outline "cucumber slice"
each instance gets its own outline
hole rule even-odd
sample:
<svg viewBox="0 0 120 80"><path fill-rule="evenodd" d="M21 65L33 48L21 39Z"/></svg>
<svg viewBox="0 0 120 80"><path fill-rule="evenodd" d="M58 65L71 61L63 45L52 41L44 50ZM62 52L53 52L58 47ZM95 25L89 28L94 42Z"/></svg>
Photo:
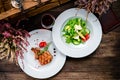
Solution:
<svg viewBox="0 0 120 80"><path fill-rule="evenodd" d="M63 31L68 31L70 28L70 26L66 25L68 26L65 26Z"/></svg>
<svg viewBox="0 0 120 80"><path fill-rule="evenodd" d="M78 45L82 42L80 41L74 40L72 41L74 45Z"/></svg>
<svg viewBox="0 0 120 80"><path fill-rule="evenodd" d="M87 34L88 33L89 35L90 31L90 30L86 28L85 30Z"/></svg>

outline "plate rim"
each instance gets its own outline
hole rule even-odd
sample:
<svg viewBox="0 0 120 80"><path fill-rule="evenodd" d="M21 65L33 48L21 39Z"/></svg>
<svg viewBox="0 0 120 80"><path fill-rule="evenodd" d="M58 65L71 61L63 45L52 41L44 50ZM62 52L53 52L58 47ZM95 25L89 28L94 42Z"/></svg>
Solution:
<svg viewBox="0 0 120 80"><path fill-rule="evenodd" d="M70 52L70 51L66 51L64 52L64 50L60 48L60 46L58 46L58 44L57 44L58 41L56 42L56 39L55 39L56 35L57 35L57 37L59 37L59 35L55 34L57 31L60 32L60 30L56 30L57 29L56 26L59 28L60 27L61 28L63 24L61 24L61 25L57 26L57 24L59 22L60 23L61 19L63 19L62 17L63 17L63 15L65 15L65 13L69 13L72 12L71 14L73 13L74 15L70 16L73 17L76 14L78 8L71 8L64 11L56 18L56 20L52 30L52 37L53 37L53 41L56 47L61 53L65 55L73 58L82 58L88 56L91 54L98 48L98 46L99 46L102 38L102 28L101 28L101 25L98 19L93 13L90 13L88 14L88 18L89 18L89 15L95 18L96 21L97 20L97 22L96 23L99 24L98 28L101 29L99 30L99 34L96 35L99 35L100 37L99 37L99 40L97 41L98 43L96 43L96 47L94 48L94 50L91 50L91 52L88 54L80 56L80 55L78 56L78 55L72 55L67 53L67 52ZM80 11L84 11L86 15L87 14L86 12L88 12L85 9L79 9L78 14L80 13ZM62 20L62 22L61 23L63 22L64 23L63 21L68 19L69 17L66 18L66 19ZM62 42L60 41L61 44L63 46L63 48L65 48L63 45ZM75 12L72 12L72 10ZM79 14L82 15L82 14ZM69 16L69 15L66 15ZM93 31L93 32L95 32ZM76 12L75 11L76 11ZM65 17L64 17L65 18ZM59 20L59 21L58 21ZM56 31L55 30L56 30ZM58 38L57 38L58 39Z"/></svg>
<svg viewBox="0 0 120 80"><path fill-rule="evenodd" d="M35 78L42 79L46 79L54 76L61 71L65 64L66 60L66 56L60 53L60 51L57 51L59 54L60 55L63 57L60 59L65 59L61 61L62 65L57 67L60 67L58 68L60 69L56 68L58 69L55 71L54 70L54 74L50 74L48 77L44 77L38 76L40 77L36 76L32 76L30 72L26 70L24 70L24 66L26 65L23 66L20 58L18 56L18 63L23 72L29 76ZM49 31L52 35L52 31L45 29L35 29L37 30L33 30L28 33L32 34L30 33L37 31L42 31L40 30L45 31ZM26 64L27 68L31 68L27 65L29 64ZM53 41L52 44L54 45ZM59 65L61 64L59 63L58 63ZM22 60L24 61L24 59ZM51 39L51 41L52 41L52 40ZM23 63L24 63L25 62L23 62ZM37 73L37 72L36 71L36 73ZM39 73L39 75L40 75L40 74Z"/></svg>

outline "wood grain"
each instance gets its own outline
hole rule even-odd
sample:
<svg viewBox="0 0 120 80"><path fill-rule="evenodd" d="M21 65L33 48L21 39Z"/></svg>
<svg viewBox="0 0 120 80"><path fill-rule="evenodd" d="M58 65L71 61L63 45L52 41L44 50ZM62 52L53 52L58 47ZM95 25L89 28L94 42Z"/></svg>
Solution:
<svg viewBox="0 0 120 80"><path fill-rule="evenodd" d="M114 77L113 74L110 72L62 72L58 74L57 75L52 77L48 79L45 80L119 80L119 75L115 74L114 73ZM3 73L4 72L0 73L0 77L1 79L0 80L38 80L40 79L36 79L28 76L22 72L15 72L11 73L7 72Z"/></svg>
<svg viewBox="0 0 120 80"><path fill-rule="evenodd" d="M7 17L11 16L20 12L20 10L15 8L12 8L6 11L1 13L0 16L0 20L3 19L7 18ZM37 6L37 2L29 1L30 2L25 2L24 4L24 8L27 9L28 9L35 6L36 4ZM28 5L29 4L31 5Z"/></svg>
<svg viewBox="0 0 120 80"><path fill-rule="evenodd" d="M46 3L41 3L39 7L38 5L37 7L38 4L38 2L35 2L31 0L25 0L23 4L24 11L25 10L30 11L28 14L30 17L32 15L33 16L44 11L48 10L57 6L59 6L59 5L67 2L70 0L60 0L60 3L61 4L59 4L58 0L51 0L50 4L46 5L42 7L40 6L42 5ZM10 17L16 15L21 12L20 9L12 8L11 4L9 4L10 2L9 1L11 0L7 0L6 4L4 5L7 6L3 8L5 8L5 11L1 13L0 14L0 20L4 19L8 17ZM46 2L44 0L41 2ZM32 10L34 9L34 11L31 11ZM36 9L35 6L37 6Z"/></svg>
<svg viewBox="0 0 120 80"><path fill-rule="evenodd" d="M3 4L2 0L0 0L0 13L4 12Z"/></svg>
<svg viewBox="0 0 120 80"><path fill-rule="evenodd" d="M65 65L63 69L63 71L67 72L71 71L72 72L85 72L83 71L88 72L101 72L103 71L108 72L112 72L110 71L117 72L120 68L120 64L119 66L120 62L119 59L120 59L119 57L113 58L110 57L106 58L92 58L86 57L88 58L80 59L75 59L67 58L67 60ZM18 71L16 72L21 72L21 68L20 70L19 66L17 66L14 64L5 63L1 63L0 66L1 64L0 69L0 71L5 72L14 72Z"/></svg>

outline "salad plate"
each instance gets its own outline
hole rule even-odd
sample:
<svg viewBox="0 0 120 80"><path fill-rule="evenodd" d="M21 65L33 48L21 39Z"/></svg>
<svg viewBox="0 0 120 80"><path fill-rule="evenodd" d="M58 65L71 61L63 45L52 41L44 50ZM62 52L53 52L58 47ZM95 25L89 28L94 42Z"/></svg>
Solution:
<svg viewBox="0 0 120 80"><path fill-rule="evenodd" d="M89 15L85 9L72 8L67 10L66 10L59 15L56 19L55 23L53 27L52 32L53 41L56 47L59 51L67 56L75 58L81 58L89 55L95 51L99 45L101 41L102 36L102 32L101 25L99 21L96 16L92 13L89 13ZM82 43L82 42L78 45L76 45L69 43L66 41L65 40L63 32L65 32L64 30L65 26L73 17L73 19L76 18L80 18L84 21L86 21L86 29L88 29L90 33L89 34L89 38L86 42ZM68 25L67 28L69 30L68 28L70 27ZM70 37L72 36L68 36L66 37ZM87 22L86 20L87 18Z"/></svg>
<svg viewBox="0 0 120 80"><path fill-rule="evenodd" d="M27 51L24 51L23 58L22 60L19 56L18 59L18 63L23 71L28 75L35 78L43 79L51 77L58 73L62 68L64 65L66 60L66 56L60 53L56 48L52 42L52 32L50 30L40 29L36 29L38 30L34 30L30 32L31 37L28 38L28 43L29 41L30 45L26 47ZM39 61L35 59L34 54L31 50L31 48L35 47L39 47L39 43L42 41L44 41L48 43L51 43L48 48L48 50L51 54L53 57L51 62L45 65L40 65Z"/></svg>

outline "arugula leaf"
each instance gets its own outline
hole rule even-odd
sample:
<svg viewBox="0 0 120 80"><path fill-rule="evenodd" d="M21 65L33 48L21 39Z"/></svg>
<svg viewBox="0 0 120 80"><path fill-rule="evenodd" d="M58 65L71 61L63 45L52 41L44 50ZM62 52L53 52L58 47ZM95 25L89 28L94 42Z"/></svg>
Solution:
<svg viewBox="0 0 120 80"><path fill-rule="evenodd" d="M49 47L52 42L49 42L46 47L45 46L43 50L40 50L40 52L38 52L38 55L40 55L44 53L44 52L48 50Z"/></svg>

